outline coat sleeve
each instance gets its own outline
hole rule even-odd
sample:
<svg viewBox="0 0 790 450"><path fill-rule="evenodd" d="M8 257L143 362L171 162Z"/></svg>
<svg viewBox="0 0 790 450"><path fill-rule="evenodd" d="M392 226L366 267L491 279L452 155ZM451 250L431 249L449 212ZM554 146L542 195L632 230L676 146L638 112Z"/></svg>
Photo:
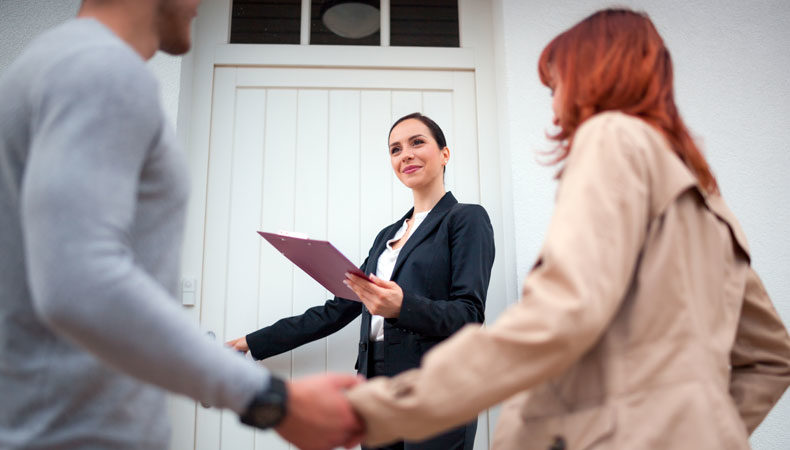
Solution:
<svg viewBox="0 0 790 450"><path fill-rule="evenodd" d="M259 360L280 354L305 344L330 335L344 327L362 313L362 303L346 299L335 297L323 305L310 308L301 315L281 319L269 326L248 334L246 338L250 351L254 359ZM364 271L367 263L367 258L360 269Z"/></svg>
<svg viewBox="0 0 790 450"><path fill-rule="evenodd" d="M735 341L731 353L731 370L730 393L749 433L753 432L780 398L790 384L790 338L767 293L756 272L750 268L747 277L742 308Z"/></svg>
<svg viewBox="0 0 790 450"><path fill-rule="evenodd" d="M426 336L447 337L454 333L468 323L482 323L484 319L486 296L495 254L493 229L485 209L479 205L464 205L456 211L449 213L450 226L451 268L452 280L448 298L444 299L429 298L411 293L405 291L399 318L386 319L394 325Z"/></svg>
<svg viewBox="0 0 790 450"><path fill-rule="evenodd" d="M366 445L377 445L401 438L419 440L472 419L480 412L519 392L541 383L565 370L596 342L614 316L629 285L642 244L649 217L647 183L644 155L630 143L618 125L603 118L591 120L577 132L572 152L566 165L540 263L525 279L521 300L509 309L490 327L467 326L425 355L421 367L390 379L378 378L348 391L349 400L367 424Z"/></svg>

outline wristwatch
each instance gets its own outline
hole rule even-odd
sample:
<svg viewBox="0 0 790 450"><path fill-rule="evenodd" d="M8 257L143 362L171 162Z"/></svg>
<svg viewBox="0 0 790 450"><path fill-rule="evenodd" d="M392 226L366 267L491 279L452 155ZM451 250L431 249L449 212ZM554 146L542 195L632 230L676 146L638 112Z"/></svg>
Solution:
<svg viewBox="0 0 790 450"><path fill-rule="evenodd" d="M252 400L247 409L240 417L240 421L244 424L262 429L265 429L277 426L285 417L287 412L287 389L284 381L271 375L269 386L265 389L258 392Z"/></svg>

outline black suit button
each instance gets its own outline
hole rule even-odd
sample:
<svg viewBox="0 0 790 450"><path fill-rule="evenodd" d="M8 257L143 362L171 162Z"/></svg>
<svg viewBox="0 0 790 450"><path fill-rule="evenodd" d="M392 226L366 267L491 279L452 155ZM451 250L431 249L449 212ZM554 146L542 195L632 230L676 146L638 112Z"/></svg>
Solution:
<svg viewBox="0 0 790 450"><path fill-rule="evenodd" d="M565 439L561 436L556 436L553 443L552 444L548 449L549 450L565 450L566 448L566 444Z"/></svg>

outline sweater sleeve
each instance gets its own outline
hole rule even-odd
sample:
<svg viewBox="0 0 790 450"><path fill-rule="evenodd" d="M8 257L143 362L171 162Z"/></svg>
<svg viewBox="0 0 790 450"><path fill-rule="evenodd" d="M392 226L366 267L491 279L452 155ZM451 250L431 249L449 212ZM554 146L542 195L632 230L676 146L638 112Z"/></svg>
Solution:
<svg viewBox="0 0 790 450"><path fill-rule="evenodd" d="M40 318L56 332L95 355L106 364L150 384L220 407L242 412L256 392L268 384L269 374L203 335L179 309L171 294L135 261L133 228L140 174L152 144L157 141L164 125L158 99L156 82L140 60L116 47L98 47L93 51L74 56L43 75L34 96L33 137L21 194L21 210L27 271L35 309Z"/></svg>

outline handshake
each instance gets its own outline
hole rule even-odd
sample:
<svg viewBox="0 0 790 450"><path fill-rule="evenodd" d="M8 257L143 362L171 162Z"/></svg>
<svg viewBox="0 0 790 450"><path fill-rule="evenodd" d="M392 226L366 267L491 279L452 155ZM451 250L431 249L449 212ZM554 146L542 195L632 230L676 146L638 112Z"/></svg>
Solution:
<svg viewBox="0 0 790 450"><path fill-rule="evenodd" d="M284 415L275 421L274 430L283 438L302 450L329 450L340 446L348 448L354 447L363 440L365 428L361 418L355 413L343 392L364 381L361 377L343 374L327 374L308 377L284 383ZM249 349L244 337L226 343L227 345L240 352L246 353ZM254 415L256 411L249 411L241 417L243 422L253 426L266 427L265 421L256 423Z"/></svg>

